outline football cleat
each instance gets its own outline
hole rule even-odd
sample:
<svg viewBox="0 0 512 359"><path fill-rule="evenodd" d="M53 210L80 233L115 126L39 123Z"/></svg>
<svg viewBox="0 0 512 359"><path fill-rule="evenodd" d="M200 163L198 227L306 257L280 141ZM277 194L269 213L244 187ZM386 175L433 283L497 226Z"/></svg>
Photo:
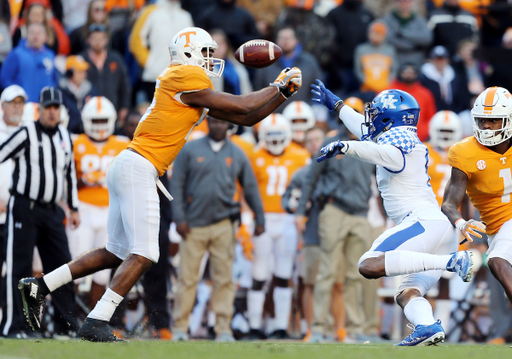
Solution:
<svg viewBox="0 0 512 359"><path fill-rule="evenodd" d="M459 251L452 254L452 256L447 265L446 270L450 272L454 272L458 274L464 282L469 282L473 277L473 268L472 253L468 251Z"/></svg>
<svg viewBox="0 0 512 359"><path fill-rule="evenodd" d="M280 329L279 330L275 330L268 338L268 339L275 340L284 340L291 339L291 338L287 332L285 331L287 330Z"/></svg>
<svg viewBox="0 0 512 359"><path fill-rule="evenodd" d="M399 343L395 344L395 346L429 346L436 345L441 342L444 342L445 337L445 333L443 328L439 319L438 321L431 325L417 325L416 327L412 327L414 331L407 337ZM407 325L410 327L413 325Z"/></svg>
<svg viewBox="0 0 512 359"><path fill-rule="evenodd" d="M45 296L42 294L36 278L30 277L32 278L24 278L19 281L18 288L21 293L23 304L23 311L26 318L31 328L35 331L40 329L40 313L42 305L44 304Z"/></svg>
<svg viewBox="0 0 512 359"><path fill-rule="evenodd" d="M117 337L110 329L107 321L99 320L87 317L78 332L78 336L83 340L94 342L129 342Z"/></svg>

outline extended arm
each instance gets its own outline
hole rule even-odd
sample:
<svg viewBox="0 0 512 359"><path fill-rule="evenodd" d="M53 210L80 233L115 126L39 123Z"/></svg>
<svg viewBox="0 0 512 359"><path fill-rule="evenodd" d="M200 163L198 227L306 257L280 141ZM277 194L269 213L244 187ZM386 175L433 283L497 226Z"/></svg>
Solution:
<svg viewBox="0 0 512 359"><path fill-rule="evenodd" d="M245 95L237 96L222 92L216 92L210 89L205 89L197 92L185 93L181 94L181 101L187 105L208 108L209 114L213 117L231 122L239 125L252 126L269 115L287 99L298 91L302 83L302 75L300 69L296 68L286 68L280 74L276 80L270 86L259 91L250 93Z"/></svg>
<svg viewBox="0 0 512 359"><path fill-rule="evenodd" d="M462 202L465 196L468 177L464 172L456 168L452 168L451 178L446 186L441 209L455 227L461 231L465 238L464 242L467 240L472 242L474 238L482 238L482 235L485 234L486 228L486 224L472 219L465 221L458 209Z"/></svg>

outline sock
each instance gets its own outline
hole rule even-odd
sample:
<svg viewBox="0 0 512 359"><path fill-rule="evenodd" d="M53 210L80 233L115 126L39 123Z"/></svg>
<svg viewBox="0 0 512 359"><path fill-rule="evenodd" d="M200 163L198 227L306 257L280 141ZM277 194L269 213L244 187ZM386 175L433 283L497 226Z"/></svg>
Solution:
<svg viewBox="0 0 512 359"><path fill-rule="evenodd" d="M43 277L39 277L41 278L36 278L37 284L38 282L39 290L43 296L49 295L50 291L48 287L43 279Z"/></svg>
<svg viewBox="0 0 512 359"><path fill-rule="evenodd" d="M273 297L275 309L275 330L288 330L291 309L292 293L293 295L292 288L274 287Z"/></svg>
<svg viewBox="0 0 512 359"><path fill-rule="evenodd" d="M108 288L102 297L97 303L93 310L89 313L88 318L90 318L109 322L115 310L119 304L123 299L123 297L116 293L112 289Z"/></svg>
<svg viewBox="0 0 512 359"><path fill-rule="evenodd" d="M210 329L211 328L215 327L216 321L216 313L212 311L208 311L207 320L207 325Z"/></svg>
<svg viewBox="0 0 512 359"><path fill-rule="evenodd" d="M443 326L447 330L449 330L449 324L451 315L451 311L452 301L450 300L442 299L438 299L435 303L435 312L434 317L441 320L441 322Z"/></svg>
<svg viewBox="0 0 512 359"><path fill-rule="evenodd" d="M387 303L383 302L382 304L381 302L382 310L381 332L382 335L387 334L385 335L390 335L394 320L394 304Z"/></svg>
<svg viewBox="0 0 512 359"><path fill-rule="evenodd" d="M300 331L302 335L303 335L307 334L309 327L307 322L306 319L302 318L300 322Z"/></svg>
<svg viewBox="0 0 512 359"><path fill-rule="evenodd" d="M262 324L262 317L263 309L265 298L265 294L261 291L249 290L247 297L248 314L249 324L251 329L261 330Z"/></svg>
<svg viewBox="0 0 512 359"><path fill-rule="evenodd" d="M395 251L390 251L385 253L385 270L387 276L394 276L422 272L430 270L446 270L447 263L451 259L452 255L435 255L427 253L409 251L397 250Z"/></svg>
<svg viewBox="0 0 512 359"><path fill-rule="evenodd" d="M49 291L52 292L56 289L72 281L73 280L69 266L65 264L60 267L49 273L43 276L43 279Z"/></svg>
<svg viewBox="0 0 512 359"><path fill-rule="evenodd" d="M415 326L420 325L430 325L435 323L435 318L434 320L432 308L429 302L425 298L421 297L416 297L408 302L404 309L404 314L409 321Z"/></svg>

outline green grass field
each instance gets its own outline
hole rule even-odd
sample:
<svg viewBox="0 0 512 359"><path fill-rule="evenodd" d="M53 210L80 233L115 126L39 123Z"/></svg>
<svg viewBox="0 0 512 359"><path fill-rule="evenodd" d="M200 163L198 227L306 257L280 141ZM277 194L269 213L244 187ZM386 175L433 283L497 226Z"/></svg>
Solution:
<svg viewBox="0 0 512 359"><path fill-rule="evenodd" d="M176 359L263 359L299 358L322 359L383 359L387 358L398 359L466 359L478 358L487 359L502 359L512 357L512 349L507 346L469 345L441 345L437 347L417 347L401 348L395 347L390 344L369 344L363 345L331 344L313 345L315 344L257 342L249 343L219 344L211 342L196 341L184 343L177 343L157 341L133 341L129 343L120 343L104 344L79 341L32 340L14 340L0 339L0 359L42 358L55 359L79 359L84 358L91 359L142 359L146 358L157 359L169 358Z"/></svg>

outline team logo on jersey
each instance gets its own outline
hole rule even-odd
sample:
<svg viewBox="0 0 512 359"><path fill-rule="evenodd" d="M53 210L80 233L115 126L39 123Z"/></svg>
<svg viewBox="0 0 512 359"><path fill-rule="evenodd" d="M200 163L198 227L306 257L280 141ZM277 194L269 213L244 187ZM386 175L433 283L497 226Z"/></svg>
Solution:
<svg viewBox="0 0 512 359"><path fill-rule="evenodd" d="M477 160L476 166L479 170L483 171L486 167L486 162L483 160L479 160L478 162Z"/></svg>
<svg viewBox="0 0 512 359"><path fill-rule="evenodd" d="M500 157L500 162L501 160L502 164L506 164L506 160L507 158L506 157L502 157L501 159Z"/></svg>
<svg viewBox="0 0 512 359"><path fill-rule="evenodd" d="M398 99L396 99L395 100L394 95L388 95L382 98L382 108L392 109L396 109L395 103L398 102Z"/></svg>
<svg viewBox="0 0 512 359"><path fill-rule="evenodd" d="M86 148L85 144L81 143L77 146L77 152L83 154L81 153L85 153L86 152Z"/></svg>
<svg viewBox="0 0 512 359"><path fill-rule="evenodd" d="M256 166L261 167L263 167L265 164L265 159L261 157L258 157L255 162L256 162Z"/></svg>
<svg viewBox="0 0 512 359"><path fill-rule="evenodd" d="M203 156L199 157L198 156L197 161L199 163L201 163L205 161L205 157L201 157Z"/></svg>
<svg viewBox="0 0 512 359"><path fill-rule="evenodd" d="M229 157L226 157L225 159L227 166L227 167L231 167L231 165L233 161L233 159Z"/></svg>

